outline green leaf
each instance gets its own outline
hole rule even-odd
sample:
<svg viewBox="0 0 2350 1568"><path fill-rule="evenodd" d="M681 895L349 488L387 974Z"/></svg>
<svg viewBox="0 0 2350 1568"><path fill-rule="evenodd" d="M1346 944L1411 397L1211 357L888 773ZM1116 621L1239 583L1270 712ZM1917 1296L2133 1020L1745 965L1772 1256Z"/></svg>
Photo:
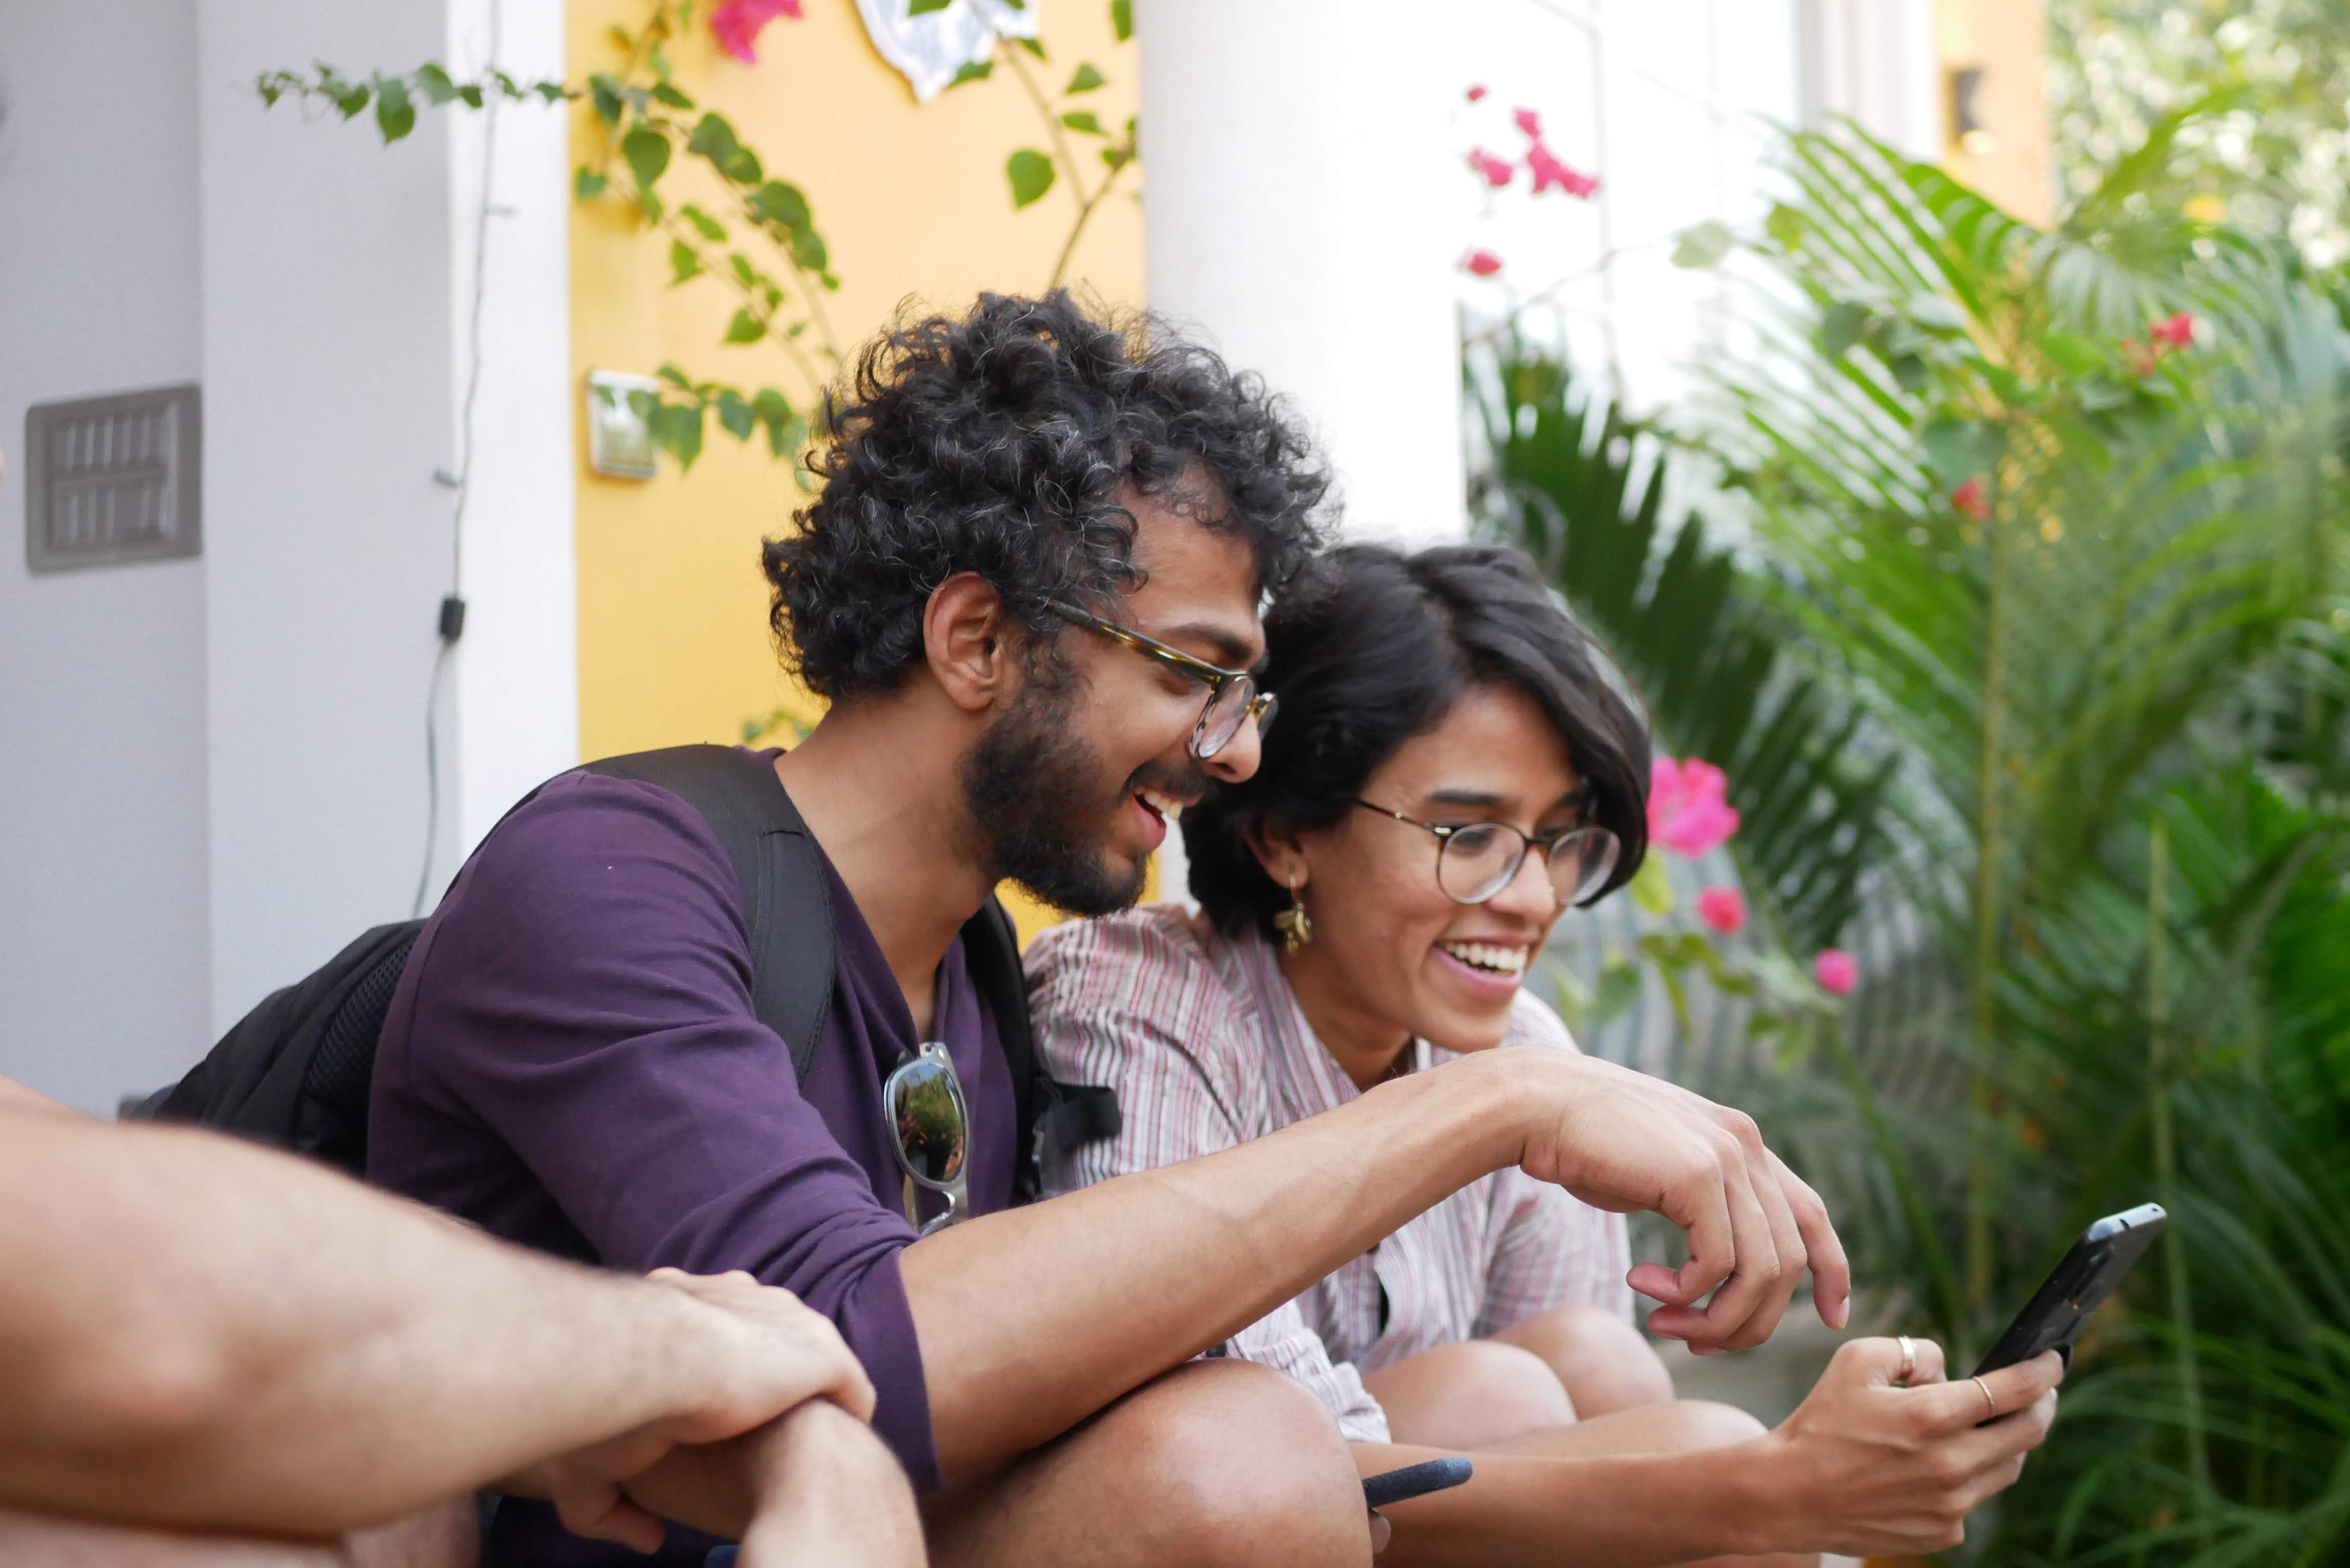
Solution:
<svg viewBox="0 0 2350 1568"><path fill-rule="evenodd" d="M577 200L583 202L590 201L601 196L608 187L608 177L582 164L575 173L575 193Z"/></svg>
<svg viewBox="0 0 2350 1568"><path fill-rule="evenodd" d="M761 186L751 199L752 208L764 219L794 230L806 229L811 223L810 209L803 192L788 182L770 181Z"/></svg>
<svg viewBox="0 0 2350 1568"><path fill-rule="evenodd" d="M703 239L715 243L723 243L727 237L726 231L721 223L696 203L689 202L681 205L679 210L680 215L694 227Z"/></svg>
<svg viewBox="0 0 2350 1568"><path fill-rule="evenodd" d="M364 84L339 83L329 94L345 120L354 118L366 108L371 96L369 88Z"/></svg>
<svg viewBox="0 0 2350 1568"><path fill-rule="evenodd" d="M1840 358L1859 341L1866 327L1870 314L1867 306L1856 301L1839 300L1830 305L1824 313L1813 339L1820 354L1828 358Z"/></svg>
<svg viewBox="0 0 2350 1568"><path fill-rule="evenodd" d="M1095 115L1089 111L1077 111L1066 114L1061 117L1062 123L1070 130L1098 136L1104 136L1107 134Z"/></svg>
<svg viewBox="0 0 2350 1568"><path fill-rule="evenodd" d="M910 18L943 11L949 8L953 0L911 0L907 13Z"/></svg>
<svg viewBox="0 0 2350 1568"><path fill-rule="evenodd" d="M1774 203L1765 221L1765 231L1772 241L1785 250L1793 251L1800 245L1806 233L1807 222L1802 211L1783 203Z"/></svg>
<svg viewBox="0 0 2350 1568"><path fill-rule="evenodd" d="M562 81L543 80L534 85L534 89L544 103L551 105L564 100L574 95Z"/></svg>
<svg viewBox="0 0 2350 1568"><path fill-rule="evenodd" d="M664 362L656 372L658 378L686 390L693 390L693 382L674 362Z"/></svg>
<svg viewBox="0 0 2350 1568"><path fill-rule="evenodd" d="M747 287L755 286L758 276L756 270L748 258L740 253L733 253L729 257L730 267L739 283Z"/></svg>
<svg viewBox="0 0 2350 1568"><path fill-rule="evenodd" d="M1028 51L1037 59L1045 61L1048 58L1045 48L1041 40L1031 37L1015 37L1013 41Z"/></svg>
<svg viewBox="0 0 2350 1568"><path fill-rule="evenodd" d="M621 151L639 188L650 191L668 167L671 157L671 147L667 137L648 126L639 124L629 131L622 140Z"/></svg>
<svg viewBox="0 0 2350 1568"><path fill-rule="evenodd" d="M378 75L374 79L376 97L376 119L387 145L404 137L413 130L416 117L407 85L400 78Z"/></svg>
<svg viewBox="0 0 2350 1568"><path fill-rule="evenodd" d="M1936 331L1953 334L1964 332L1969 325L1969 319L1961 306L1939 294L1921 294L1909 297L1903 308L1908 318L1921 327Z"/></svg>
<svg viewBox="0 0 2350 1568"><path fill-rule="evenodd" d="M1618 961L1610 962L1601 970L1596 1000L1592 1009L1592 1023L1595 1029L1607 1023L1626 1012L1638 1000L1642 988L1640 974L1631 966Z"/></svg>
<svg viewBox="0 0 2350 1568"><path fill-rule="evenodd" d="M1074 95L1097 89L1106 85L1106 78L1091 63L1081 63L1064 90L1065 95Z"/></svg>
<svg viewBox="0 0 2350 1568"><path fill-rule="evenodd" d="M759 159L749 148L738 146L729 157L717 165L719 171L731 181L741 185L754 186L761 182L764 172Z"/></svg>
<svg viewBox="0 0 2350 1568"><path fill-rule="evenodd" d="M958 67L948 85L950 88L972 81L988 79L992 74L993 61L990 59L968 62Z"/></svg>
<svg viewBox="0 0 2350 1568"><path fill-rule="evenodd" d="M1044 152L1032 149L1020 149L1009 156L1005 169L1015 209L1024 208L1044 196L1054 185L1056 171L1051 159Z"/></svg>
<svg viewBox="0 0 2350 1568"><path fill-rule="evenodd" d="M1647 857L1628 886L1636 905L1647 913L1659 917L1669 915L1674 908L1674 898L1669 878L1661 855L1653 855Z"/></svg>
<svg viewBox="0 0 2350 1568"><path fill-rule="evenodd" d="M1098 154L1110 171L1114 172L1122 168L1134 155L1129 148L1119 146L1101 148Z"/></svg>
<svg viewBox="0 0 2350 1568"><path fill-rule="evenodd" d="M483 90L477 84L460 84L457 88L459 99L470 109L478 110L484 107Z"/></svg>
<svg viewBox="0 0 2350 1568"><path fill-rule="evenodd" d="M650 90L653 99L670 108L683 111L689 111L695 108L694 100L669 82L664 81L656 84Z"/></svg>
<svg viewBox="0 0 2350 1568"><path fill-rule="evenodd" d="M721 390L716 400L718 421L722 428L739 441L747 441L758 422L752 407L735 389L727 388Z"/></svg>
<svg viewBox="0 0 2350 1568"><path fill-rule="evenodd" d="M1122 43L1130 39L1133 33L1133 21L1132 0L1112 0L1110 14L1116 38Z"/></svg>
<svg viewBox="0 0 2350 1568"><path fill-rule="evenodd" d="M607 125L617 125L622 115L624 103L618 83L609 75L597 74L589 78L590 99L594 111ZM479 101L478 88L474 88L471 102L477 108Z"/></svg>
<svg viewBox="0 0 2350 1568"><path fill-rule="evenodd" d="M682 469L689 470L702 451L703 437L702 406L698 403L688 405L660 404L655 407L649 423L651 435L658 445L676 457Z"/></svg>
<svg viewBox="0 0 2350 1568"><path fill-rule="evenodd" d="M2052 329L2039 335L2038 345L2050 361L2064 375L2075 377L2086 376L2106 367L2108 362L2108 355L2105 347L2095 339L2080 335Z"/></svg>
<svg viewBox="0 0 2350 1568"><path fill-rule="evenodd" d="M1733 235L1727 225L1716 220L1708 220L1683 231L1679 236L1670 256L1671 265L1685 269L1704 269L1715 266L1729 254L1733 244Z"/></svg>
<svg viewBox="0 0 2350 1568"><path fill-rule="evenodd" d="M682 240L672 240L670 255L673 274L671 286L681 284L698 275L703 270L700 256L691 246Z"/></svg>
<svg viewBox="0 0 2350 1568"><path fill-rule="evenodd" d="M807 272L821 273L826 270L828 260L828 251L823 238L812 227L803 227L791 231L789 244L790 253L797 265Z"/></svg>
<svg viewBox="0 0 2350 1568"><path fill-rule="evenodd" d="M738 150L739 140L730 122L715 112L705 112L689 135L687 150L690 153L704 157L714 163L720 162Z"/></svg>
<svg viewBox="0 0 2350 1568"><path fill-rule="evenodd" d="M1946 416L1934 421L1922 431L1921 442L1929 470L1946 489L1954 489L1970 479L1988 473L1997 464L2002 444L1998 431L1984 422Z"/></svg>
<svg viewBox="0 0 2350 1568"><path fill-rule="evenodd" d="M723 341L730 345L745 345L758 341L767 334L766 326L752 315L747 307L738 307L730 322Z"/></svg>
<svg viewBox="0 0 2350 1568"><path fill-rule="evenodd" d="M442 67L434 63L428 62L419 67L414 75L415 84L432 106L444 106L458 98L458 88Z"/></svg>

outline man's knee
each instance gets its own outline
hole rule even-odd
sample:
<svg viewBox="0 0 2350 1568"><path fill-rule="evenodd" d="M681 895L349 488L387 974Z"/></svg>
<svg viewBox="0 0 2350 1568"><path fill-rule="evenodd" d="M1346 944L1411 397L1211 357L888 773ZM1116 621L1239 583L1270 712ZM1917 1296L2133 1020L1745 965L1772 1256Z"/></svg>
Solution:
<svg viewBox="0 0 2350 1568"><path fill-rule="evenodd" d="M1351 1453L1330 1415L1305 1387L1280 1373L1243 1361L1191 1363L1138 1392L1117 1433L1127 1459L1159 1499L1144 1526L1167 1542L1166 1562L1202 1564L1282 1563L1359 1564L1368 1560L1368 1524Z"/></svg>

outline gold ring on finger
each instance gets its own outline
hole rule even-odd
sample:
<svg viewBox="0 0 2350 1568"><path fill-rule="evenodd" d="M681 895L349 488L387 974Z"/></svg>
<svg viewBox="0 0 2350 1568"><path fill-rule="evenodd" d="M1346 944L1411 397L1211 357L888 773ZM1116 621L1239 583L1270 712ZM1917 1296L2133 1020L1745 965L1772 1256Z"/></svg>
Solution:
<svg viewBox="0 0 2350 1568"><path fill-rule="evenodd" d="M1995 1397L1982 1376L1975 1376L1970 1379L1981 1392L1986 1401L1987 1408L1986 1421L1997 1418L1999 1413Z"/></svg>
<svg viewBox="0 0 2350 1568"><path fill-rule="evenodd" d="M1902 1358L1894 1382L1907 1387L1916 1369L1916 1344L1909 1336L1902 1335L1896 1339Z"/></svg>

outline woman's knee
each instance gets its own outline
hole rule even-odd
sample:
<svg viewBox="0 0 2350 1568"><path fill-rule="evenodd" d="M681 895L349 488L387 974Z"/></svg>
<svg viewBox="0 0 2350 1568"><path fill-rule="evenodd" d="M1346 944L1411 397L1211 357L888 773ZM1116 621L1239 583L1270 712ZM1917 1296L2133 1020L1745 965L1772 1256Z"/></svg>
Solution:
<svg viewBox="0 0 2350 1568"><path fill-rule="evenodd" d="M1571 1425L1578 1413L1561 1380L1540 1355L1525 1348L1493 1339L1441 1345L1367 1374L1366 1386L1386 1409L1395 1441L1440 1447L1476 1448L1530 1433Z"/></svg>
<svg viewBox="0 0 2350 1568"><path fill-rule="evenodd" d="M1557 1376L1580 1416L1587 1417L1671 1401L1675 1393L1669 1370L1638 1328L1620 1314L1596 1306L1578 1304L1553 1309L1505 1330L1498 1338L1539 1355Z"/></svg>

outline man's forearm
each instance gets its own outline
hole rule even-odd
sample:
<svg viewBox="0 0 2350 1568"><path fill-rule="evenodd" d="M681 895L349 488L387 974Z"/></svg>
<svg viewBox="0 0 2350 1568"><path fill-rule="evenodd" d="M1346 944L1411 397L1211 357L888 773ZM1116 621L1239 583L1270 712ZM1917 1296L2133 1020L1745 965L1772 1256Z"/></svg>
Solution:
<svg viewBox="0 0 2350 1568"><path fill-rule="evenodd" d="M13 1278L45 1287L0 1293L0 1359L17 1370L0 1381L0 1501L162 1523L326 1535L390 1518L565 1449L616 1435L670 1414L683 1377L723 1374L694 1331L701 1308L674 1291L537 1259L301 1162L192 1130L110 1127L78 1117L0 1111L0 1251Z"/></svg>
<svg viewBox="0 0 2350 1568"><path fill-rule="evenodd" d="M1475 1057L1378 1087L1351 1104L1233 1148L948 1228L907 1250L900 1266L918 1333L941 1464L950 1477L973 1472L1059 1434L1118 1397L1245 1326L1457 1189L1517 1158L1504 1075Z"/></svg>
<svg viewBox="0 0 2350 1568"><path fill-rule="evenodd" d="M852 1568L911 1568L923 1561L922 1532L909 1482L884 1444L865 1425L827 1400L809 1401L753 1432L729 1441L674 1451L653 1469L625 1485L631 1501L663 1518L743 1543L741 1568L768 1568L790 1563L819 1563Z"/></svg>

